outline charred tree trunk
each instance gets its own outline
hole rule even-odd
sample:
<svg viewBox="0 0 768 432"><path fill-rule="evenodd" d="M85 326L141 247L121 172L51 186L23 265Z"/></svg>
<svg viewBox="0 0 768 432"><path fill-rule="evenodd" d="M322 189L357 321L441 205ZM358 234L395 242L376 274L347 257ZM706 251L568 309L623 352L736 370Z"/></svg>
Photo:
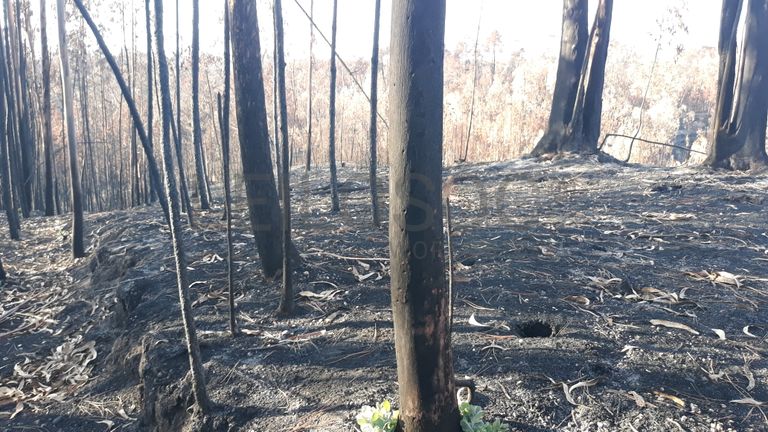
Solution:
<svg viewBox="0 0 768 432"><path fill-rule="evenodd" d="M0 39L0 182L2 182L2 200L8 223L9 231L9 237L13 240L20 240L20 224L18 214L12 198L11 183L9 144L8 136L6 134L6 90L6 81L5 68L2 66L6 60L2 42Z"/></svg>
<svg viewBox="0 0 768 432"><path fill-rule="evenodd" d="M77 146L73 106L73 94L69 68L69 60L67 46L67 37L65 23L66 14L64 0L57 0L57 13L61 80L63 88L63 98L65 126L67 135L67 143L69 154L70 188L73 218L72 219L72 254L74 258L80 258L85 256L85 252L83 236L83 210L77 159Z"/></svg>
<svg viewBox="0 0 768 432"><path fill-rule="evenodd" d="M176 42L175 62L176 74L175 87L176 85L176 129L177 131L175 144L176 148L176 152L179 168L179 176L182 205L182 209L187 212L188 220L191 226L193 223L193 211L191 203L185 166L183 158L182 141L183 143L182 130L181 113L182 109L181 100L181 84L180 51L179 22L179 0L176 0L176 26L175 30Z"/></svg>
<svg viewBox="0 0 768 432"><path fill-rule="evenodd" d="M577 95L570 123L566 129L566 136L561 147L571 151L576 151L584 153L596 153L601 127L602 104L605 70L609 45L612 16L613 0L600 0L589 39L585 62L583 63Z"/></svg>
<svg viewBox="0 0 768 432"><path fill-rule="evenodd" d="M468 118L467 134L465 140L465 145L463 153L460 155L459 162L463 163L467 161L474 120L476 95L479 68L478 70L478 47L481 24L482 15L479 16L476 34L476 38L474 47L473 74L472 90Z"/></svg>
<svg viewBox="0 0 768 432"><path fill-rule="evenodd" d="M746 170L764 168L768 163L768 156L765 149L766 127L768 112L768 43L764 36L768 30L768 0L735 0L723 0L719 46L720 62L716 111L711 128L714 132L713 142L705 164L713 167L734 170ZM744 1L747 5L744 35L741 48L740 62L736 64L738 21Z"/></svg>
<svg viewBox="0 0 768 432"><path fill-rule="evenodd" d="M308 91L307 114L307 144L305 169L308 174L311 169L312 149L312 106L313 84L312 86L314 61L313 53L314 37L314 0L310 0L310 34L308 76Z"/></svg>
<svg viewBox="0 0 768 432"><path fill-rule="evenodd" d="M193 141L195 156L195 164L200 208L206 210L210 208L209 197L207 192L202 147L202 132L200 120L199 87L199 0L192 0L193 13L192 62L192 92L193 114Z"/></svg>
<svg viewBox="0 0 768 432"><path fill-rule="evenodd" d="M162 105L162 147L163 163L165 174L165 191L170 211L170 228L176 267L181 312L192 377L192 388L197 405L202 414L207 414L210 410L210 402L206 388L203 366L191 306L187 269L187 263L182 235L182 229L180 219L180 208L173 167L173 157L170 133L170 125L172 118L169 72L164 46L163 27L163 0L155 0L155 37L157 52Z"/></svg>
<svg viewBox="0 0 768 432"><path fill-rule="evenodd" d="M596 153L600 131L605 67L610 39L613 0L600 0L591 32L587 35L587 18L588 2L584 0L564 0L560 57L550 117L547 130L532 152L534 156L555 153Z"/></svg>
<svg viewBox="0 0 768 432"><path fill-rule="evenodd" d="M42 66L43 102L42 100L44 163L44 175L45 179L44 190L44 211L46 216L53 216L55 212L54 195L53 149L51 115L50 56L47 39L46 0L40 0L40 22Z"/></svg>
<svg viewBox="0 0 768 432"><path fill-rule="evenodd" d="M229 125L230 115L230 100L231 96L230 83L231 56L230 51L230 13L228 0L224 0L224 90L223 107L220 96L218 100L220 129L221 133L222 157L222 166L224 189L227 244L227 270L230 331L233 337L237 335L237 328L235 314L234 289L234 273L232 263L234 255L232 232L232 224L230 170L230 129Z"/></svg>
<svg viewBox="0 0 768 432"><path fill-rule="evenodd" d="M280 210L273 171L270 147L261 55L257 10L255 2L248 0L231 0L233 69L235 85L236 108L241 159L251 226L257 245L264 273L267 278L275 278L281 269L282 259Z"/></svg>
<svg viewBox="0 0 768 432"><path fill-rule="evenodd" d="M157 190L162 190L161 186L161 180L159 172L152 148L149 145L149 140L133 97L124 79L114 58L108 48L96 25L81 0L73 0L75 5L80 12L83 18L91 30L94 37L112 71L131 114L135 130L141 142L147 161L150 180L155 186ZM166 221L170 221L170 215L167 201L164 195L160 194L159 199L160 204L165 216Z"/></svg>
<svg viewBox="0 0 768 432"><path fill-rule="evenodd" d="M578 90L582 68L588 44L588 0L563 0L563 14L560 52L555 86L548 125L544 135L536 145L532 153L535 156L551 153L555 153L563 147L562 143L566 140L567 128L571 121Z"/></svg>
<svg viewBox="0 0 768 432"><path fill-rule="evenodd" d="M153 98L154 79L152 53L151 22L151 0L145 0L145 19L147 42L146 74L147 78L147 135L149 148L154 151L153 139L154 125ZM154 201L161 192L155 187L154 183L150 183L150 201Z"/></svg>
<svg viewBox="0 0 768 432"><path fill-rule="evenodd" d="M15 150L12 155L18 155L14 159L11 169L15 174L14 186L18 203L25 218L30 216L30 212L32 208L33 194L32 188L35 169L35 145L31 125L29 95L27 82L26 57L21 34L21 21L18 0L12 4L10 0L6 0L4 6L6 22L6 45L7 53L6 57L10 87L8 109L15 122L15 138L12 142L15 146Z"/></svg>
<svg viewBox="0 0 768 432"><path fill-rule="evenodd" d="M380 221L378 201L377 176L377 111L378 89L378 68L380 16L381 0L375 0L373 46L371 62L371 84L370 107L369 142L370 161L369 176L371 199L371 205L373 225L377 227L380 226Z"/></svg>
<svg viewBox="0 0 768 432"><path fill-rule="evenodd" d="M445 20L445 0L395 0L392 9L391 69L389 153L391 162L389 243L391 263L391 291L401 412L401 430L412 432L458 432L460 420L455 395L449 324L449 295L446 283L442 217L442 205L443 73Z"/></svg>
<svg viewBox="0 0 768 432"><path fill-rule="evenodd" d="M336 154L336 77L337 73L336 64L336 47L337 25L337 6L338 0L333 0L333 14L331 44L330 77L329 116L329 153L330 175L330 188L332 204L331 212L338 212L340 208L337 179Z"/></svg>
<svg viewBox="0 0 768 432"><path fill-rule="evenodd" d="M275 161L278 185L278 196L280 201L283 201L282 178L282 174L281 163L282 165L280 142L280 127L279 125L280 117L278 98L278 79L277 72L278 68L277 41L277 27L276 8L273 3L273 77L273 91L272 95L273 109L273 131L274 137L273 141L275 152Z"/></svg>
<svg viewBox="0 0 768 432"><path fill-rule="evenodd" d="M275 0L275 17L278 95L280 115L280 129L282 148L282 169L281 184L283 204L282 221L283 234L282 239L282 264L283 280L282 289L278 312L281 316L287 316L293 314L294 302L290 249L291 245L291 210L289 144L286 85L285 70L284 35L281 0Z"/></svg>
<svg viewBox="0 0 768 432"><path fill-rule="evenodd" d="M0 257L0 281L5 281L7 276L2 263L2 259Z"/></svg>

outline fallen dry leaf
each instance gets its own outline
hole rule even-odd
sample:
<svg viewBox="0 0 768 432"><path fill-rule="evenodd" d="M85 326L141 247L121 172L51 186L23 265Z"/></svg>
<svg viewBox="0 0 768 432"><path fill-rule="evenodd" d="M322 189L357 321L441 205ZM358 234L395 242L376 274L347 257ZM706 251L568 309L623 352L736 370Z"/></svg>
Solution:
<svg viewBox="0 0 768 432"><path fill-rule="evenodd" d="M677 329L686 331L695 335L699 335L700 333L694 329L689 326L684 324L666 320L652 319L650 323L655 326L660 326L664 327Z"/></svg>
<svg viewBox="0 0 768 432"><path fill-rule="evenodd" d="M592 302L587 297L580 295L570 295L572 296L567 296L562 299L565 300L565 301L578 304L583 305L585 306L590 304Z"/></svg>
<svg viewBox="0 0 768 432"><path fill-rule="evenodd" d="M758 401L752 398L745 398L741 399L731 400L730 403L749 405L756 406L761 406L766 405L766 402L764 402Z"/></svg>
<svg viewBox="0 0 768 432"><path fill-rule="evenodd" d="M485 324L478 322L476 318L474 313L469 317L468 322L471 326L487 328L491 328L494 326L487 324Z"/></svg>
<svg viewBox="0 0 768 432"><path fill-rule="evenodd" d="M684 401L680 398L676 396L672 395L662 392L658 391L654 391L654 394L658 396L660 398L665 399L671 401L677 405L681 408L685 408L686 405Z"/></svg>

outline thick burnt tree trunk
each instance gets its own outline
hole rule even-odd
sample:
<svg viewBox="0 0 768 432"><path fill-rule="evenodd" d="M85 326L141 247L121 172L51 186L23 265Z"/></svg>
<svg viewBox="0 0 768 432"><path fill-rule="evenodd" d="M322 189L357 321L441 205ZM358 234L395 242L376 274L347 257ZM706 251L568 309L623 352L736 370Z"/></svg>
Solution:
<svg viewBox="0 0 768 432"><path fill-rule="evenodd" d="M766 124L768 120L768 41L764 38L768 28L768 0L723 0L719 45L720 62L716 111L711 129L714 131L713 142L705 164L713 167L734 170L746 170L764 168L768 163L768 156L765 149L766 131ZM738 20L745 1L747 6L744 35L741 48L740 62L736 63Z"/></svg>
<svg viewBox="0 0 768 432"><path fill-rule="evenodd" d="M544 135L536 145L532 153L534 155L539 155L556 152L561 148L566 136L566 130L571 119L580 81L580 75L585 58L588 42L588 0L563 0L563 15L560 52L555 85L548 125Z"/></svg>
<svg viewBox="0 0 768 432"><path fill-rule="evenodd" d="M602 99L605 76L605 67L607 59L612 18L613 0L600 0L590 35L586 56L586 60L583 64L577 95L570 124L566 127L566 135L558 151L562 150L585 153L596 153L601 129Z"/></svg>
<svg viewBox="0 0 768 432"><path fill-rule="evenodd" d="M275 278L282 268L281 216L271 157L258 23L256 3L250 0L231 0L231 36L237 120L241 159L251 227L256 240L264 274L268 278Z"/></svg>
<svg viewBox="0 0 768 432"><path fill-rule="evenodd" d="M46 1L40 0L40 22L42 66L43 102L42 100L44 163L44 212L45 216L53 216L55 212L54 197L53 147L51 116L51 90L50 75L51 61L48 47L47 36Z"/></svg>
<svg viewBox="0 0 768 432"><path fill-rule="evenodd" d="M600 118L602 111L602 97L605 67L609 43L613 0L600 0L592 30L588 34L588 0L564 0L560 53L555 86L547 129L531 153L534 156L557 153L596 153L600 129Z"/></svg>
<svg viewBox="0 0 768 432"><path fill-rule="evenodd" d="M443 121L443 76L445 13L445 0L395 0L392 7L390 112L389 152L391 164L389 241L391 265L391 291L401 412L401 430L409 432L458 432L460 420L455 396L449 325L449 295L446 281L441 196Z"/></svg>
<svg viewBox="0 0 768 432"><path fill-rule="evenodd" d="M373 49L371 61L371 85L370 108L369 139L370 164L369 171L369 177L372 217L373 225L377 227L380 226L380 219L378 201L377 176L377 112L378 90L378 68L380 17L381 0L375 0L373 40Z"/></svg>
<svg viewBox="0 0 768 432"><path fill-rule="evenodd" d="M180 220L180 206L173 167L173 157L170 127L172 120L169 71L164 47L163 26L163 0L154 0L155 10L155 40L157 48L157 53L162 106L162 155L165 177L165 193L169 204L170 216L170 230L176 267L178 291L183 325L192 378L192 387L197 407L202 414L207 414L210 410L211 403L207 394L204 371L192 311L189 290L187 263L182 235L182 226Z"/></svg>
<svg viewBox="0 0 768 432"><path fill-rule="evenodd" d="M6 106L7 96L6 92L7 78L3 65L6 59L4 45L0 39L0 181L2 184L2 200L8 223L9 229L9 237L13 240L20 240L20 225L19 218L16 207L13 202L11 189L10 154L10 145L8 136L6 134Z"/></svg>
<svg viewBox="0 0 768 432"><path fill-rule="evenodd" d="M77 160L77 145L74 116L72 83L69 68L69 59L67 47L67 37L65 23L66 14L64 0L57 0L57 9L58 31L61 78L63 89L64 116L68 150L69 155L70 187L72 210L72 237L71 242L73 258L80 258L85 256L83 225L83 212L82 197Z"/></svg>

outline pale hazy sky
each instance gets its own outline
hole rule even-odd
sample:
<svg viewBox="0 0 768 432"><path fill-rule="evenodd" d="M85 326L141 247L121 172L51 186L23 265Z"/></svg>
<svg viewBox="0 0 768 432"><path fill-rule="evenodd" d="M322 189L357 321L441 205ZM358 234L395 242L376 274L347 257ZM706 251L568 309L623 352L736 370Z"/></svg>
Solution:
<svg viewBox="0 0 768 432"><path fill-rule="evenodd" d="M559 46L562 0L447 0L446 35L446 48L453 49L461 42L473 46L479 19L481 44L493 30L501 34L502 45L500 55L523 48L530 52L558 52ZM658 33L657 20L670 17L669 7L681 7L684 14L684 23L689 33L674 42L691 48L716 45L721 0L615 0L611 38L614 42L635 46L639 50L654 50L655 45L652 33ZM345 58L357 57L368 58L371 50L374 0L338 0L338 53ZM297 1L309 10L309 0L283 0L286 34L287 55L291 58L307 57L309 23L296 4ZM224 0L201 0L201 46L204 51L219 53L222 46ZM102 7L92 12L96 21L107 29L105 37L116 54L123 41L118 4L125 4L129 11L131 0L101 0ZM259 20L263 36L262 49L271 49L272 16L271 11L272 0L257 0ZM329 36L331 26L332 0L314 0L315 19L321 30ZM180 0L182 44L188 46L191 39L191 0ZM174 48L175 0L165 0L165 22L170 52ZM391 0L382 0L381 48L386 49L389 44ZM132 0L138 10L137 47L143 47L143 0ZM317 35L316 55L323 57L328 49L324 41ZM55 1L49 1L49 27L55 30ZM55 46L55 31L49 31L51 42ZM590 0L591 16L597 1ZM38 1L33 1L33 9L37 9ZM125 18L130 22L130 11Z"/></svg>

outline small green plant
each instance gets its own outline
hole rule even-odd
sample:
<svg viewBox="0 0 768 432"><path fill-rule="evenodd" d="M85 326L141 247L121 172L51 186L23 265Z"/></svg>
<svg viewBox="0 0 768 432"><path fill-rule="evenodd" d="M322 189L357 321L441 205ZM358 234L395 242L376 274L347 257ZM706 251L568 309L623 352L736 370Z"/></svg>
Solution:
<svg viewBox="0 0 768 432"><path fill-rule="evenodd" d="M483 411L480 406L471 405L467 402L463 402L459 406L460 413L462 418L460 424L463 432L509 432L509 427L496 420L492 423L485 422L483 419Z"/></svg>
<svg viewBox="0 0 768 432"><path fill-rule="evenodd" d="M356 417L356 421L361 428L361 432L394 432L398 422L399 410L393 410L389 401L386 400L374 407L368 406L364 406ZM484 414L481 407L464 402L459 405L459 410L462 418L460 424L463 432L509 432L509 426L502 424L498 419L491 423L486 422L482 419Z"/></svg>
<svg viewBox="0 0 768 432"><path fill-rule="evenodd" d="M394 432L398 422L399 410L392 410L390 402L386 400L374 407L368 406L364 406L356 417L356 421L361 428L361 432Z"/></svg>

